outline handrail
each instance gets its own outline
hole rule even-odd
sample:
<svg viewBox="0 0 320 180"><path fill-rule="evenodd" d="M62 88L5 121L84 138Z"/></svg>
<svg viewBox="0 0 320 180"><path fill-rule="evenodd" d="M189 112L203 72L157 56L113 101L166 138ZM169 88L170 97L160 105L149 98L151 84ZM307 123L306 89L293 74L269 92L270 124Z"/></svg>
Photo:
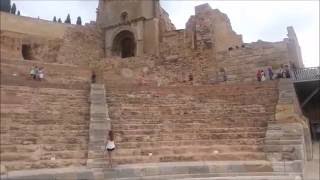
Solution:
<svg viewBox="0 0 320 180"><path fill-rule="evenodd" d="M293 69L292 72L292 76L294 81L307 81L316 80L320 80L320 67L312 67L308 68L301 68Z"/></svg>

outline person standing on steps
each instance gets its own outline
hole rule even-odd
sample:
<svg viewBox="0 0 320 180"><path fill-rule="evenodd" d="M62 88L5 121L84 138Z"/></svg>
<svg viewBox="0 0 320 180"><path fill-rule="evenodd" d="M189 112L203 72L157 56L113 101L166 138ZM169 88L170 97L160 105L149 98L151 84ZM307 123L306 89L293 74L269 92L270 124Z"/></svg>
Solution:
<svg viewBox="0 0 320 180"><path fill-rule="evenodd" d="M108 155L109 167L112 168L112 151L116 150L115 149L114 136L114 135L112 130L110 130L108 134L107 145L106 144L106 149L108 153Z"/></svg>
<svg viewBox="0 0 320 180"><path fill-rule="evenodd" d="M261 71L260 68L257 72L256 77L257 77L257 81L261 82L259 81L261 81Z"/></svg>
<svg viewBox="0 0 320 180"><path fill-rule="evenodd" d="M265 81L266 79L264 70L261 70L261 81Z"/></svg>
<svg viewBox="0 0 320 180"><path fill-rule="evenodd" d="M92 84L96 83L96 75L95 71L93 71L91 76L91 80Z"/></svg>
<svg viewBox="0 0 320 180"><path fill-rule="evenodd" d="M272 80L273 80L273 75L274 75L271 67L269 67L268 70L269 79Z"/></svg>

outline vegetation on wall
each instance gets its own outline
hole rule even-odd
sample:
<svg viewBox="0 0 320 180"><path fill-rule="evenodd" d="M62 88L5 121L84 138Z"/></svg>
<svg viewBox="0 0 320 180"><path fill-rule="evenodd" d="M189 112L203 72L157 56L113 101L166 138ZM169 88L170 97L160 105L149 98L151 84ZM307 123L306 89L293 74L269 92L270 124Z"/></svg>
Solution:
<svg viewBox="0 0 320 180"><path fill-rule="evenodd" d="M71 20L70 15L69 13L64 23L71 24Z"/></svg>
<svg viewBox="0 0 320 180"><path fill-rule="evenodd" d="M13 4L10 11L11 14L16 14L16 4L14 2Z"/></svg>
<svg viewBox="0 0 320 180"><path fill-rule="evenodd" d="M82 21L80 15L77 19L76 25L77 24L78 25L82 25Z"/></svg>

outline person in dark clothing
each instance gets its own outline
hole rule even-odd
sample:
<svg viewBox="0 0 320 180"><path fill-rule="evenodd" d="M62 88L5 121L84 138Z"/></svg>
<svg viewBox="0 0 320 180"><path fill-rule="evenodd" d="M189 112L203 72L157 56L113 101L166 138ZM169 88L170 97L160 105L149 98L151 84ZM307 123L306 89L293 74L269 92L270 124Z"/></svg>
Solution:
<svg viewBox="0 0 320 180"><path fill-rule="evenodd" d="M268 73L270 80L273 80L273 75L274 75L271 67L268 68Z"/></svg>
<svg viewBox="0 0 320 180"><path fill-rule="evenodd" d="M92 72L91 81L92 83L96 83L96 73L94 71Z"/></svg>

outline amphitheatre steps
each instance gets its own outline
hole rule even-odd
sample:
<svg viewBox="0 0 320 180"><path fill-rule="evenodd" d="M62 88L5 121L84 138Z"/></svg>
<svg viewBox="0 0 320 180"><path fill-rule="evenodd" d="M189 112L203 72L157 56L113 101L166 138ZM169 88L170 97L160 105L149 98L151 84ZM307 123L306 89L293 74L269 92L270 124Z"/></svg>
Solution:
<svg viewBox="0 0 320 180"><path fill-rule="evenodd" d="M264 140L268 122L273 120L274 109L277 98L276 86L275 82L268 82L264 84L252 83L228 85L196 86L165 86L161 87L145 86L125 86L124 83L112 84L106 79L106 84L111 85L106 87L106 96L109 109L109 113L112 123L112 129L114 130L117 149L114 153L114 161L118 164L150 163L163 162L218 161L266 160L266 155L264 152Z"/></svg>
<svg viewBox="0 0 320 180"><path fill-rule="evenodd" d="M70 166L81 166L86 165L89 128L89 104L88 100L89 92L89 78L91 72L87 69L74 66L44 63L32 61L18 60L11 60L1 59L1 157L2 163L8 171L26 169L52 168ZM33 65L40 67L44 67L45 73L45 80L41 82L32 80L29 73Z"/></svg>
<svg viewBox="0 0 320 180"><path fill-rule="evenodd" d="M5 59L1 59L1 85L23 86L43 88L69 89L89 89L89 85L91 72L88 68L84 68L76 66L59 64L49 63L43 63L38 61L18 60ZM32 66L44 67L45 76L44 81L40 82L32 79L29 74Z"/></svg>

